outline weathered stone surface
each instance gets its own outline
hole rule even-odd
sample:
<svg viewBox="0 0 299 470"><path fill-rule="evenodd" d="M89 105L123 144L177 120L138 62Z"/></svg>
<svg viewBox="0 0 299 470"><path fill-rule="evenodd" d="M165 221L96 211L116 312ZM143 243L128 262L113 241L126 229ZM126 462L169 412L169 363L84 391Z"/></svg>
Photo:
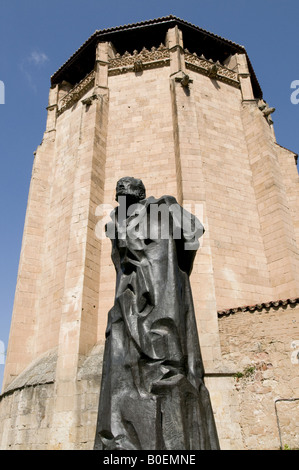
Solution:
<svg viewBox="0 0 299 470"><path fill-rule="evenodd" d="M26 387L48 383L53 383L55 379L56 366L57 360L57 351L55 350L48 353L39 358L31 364L15 379L5 388L4 393L7 393L16 389L21 389Z"/></svg>
<svg viewBox="0 0 299 470"><path fill-rule="evenodd" d="M104 345L101 343L95 346L90 353L85 359L81 366L79 367L77 377L78 380L99 380L98 384L100 384L101 377L102 371L103 355L104 351Z"/></svg>
<svg viewBox="0 0 299 470"><path fill-rule="evenodd" d="M298 305L292 306L266 309L252 313L248 312L238 312L219 319L220 334L223 357L234 362L237 373L235 379L235 386L240 414L240 423L245 449L277 449L281 447L298 448L299 399L299 383L298 379L299 363L292 362L292 356L294 349L298 343L293 341L299 337Z"/></svg>
<svg viewBox="0 0 299 470"><path fill-rule="evenodd" d="M55 428L54 404L56 399L55 378L57 355L57 351L53 351L34 362L16 379L9 386L0 397L0 449L28 450L33 449L62 449L66 448L89 449L93 448L98 407L99 391L101 380L103 353L103 345L99 342L82 361L75 384L77 407L77 420L71 431L73 437L67 445L63 440L64 435L60 430ZM72 397L73 388L67 382L64 388L64 396L63 409L66 409ZM57 432L55 443L53 439L54 433ZM73 445L69 444L74 440Z"/></svg>
<svg viewBox="0 0 299 470"><path fill-rule="evenodd" d="M214 38L214 55L220 43L227 47L228 56L218 63L187 50L182 32L172 18L172 24L164 34L165 44L158 48L149 23L146 51L119 53L110 42L95 44L93 71L80 68L80 80L56 81L50 89L47 124L43 139L35 154L25 225L3 389L9 391L0 402L2 445L44 446L51 448L90 448L95 429L99 389L100 358L92 355L93 347L104 343L107 315L114 298L115 271L111 261L109 240L99 240L97 230L103 217L109 215L111 206L104 215L100 210L113 199L115 180L132 173L143 180L150 194L158 198L162 193L174 195L180 204L200 208L200 216L206 231L190 278L203 360L222 448L279 446L278 432L271 443L269 438L277 429L273 411L274 398L298 396L296 348L287 343L299 341L296 317L289 321L292 310L277 306L277 317L273 317L274 308L240 312L234 317L217 318L217 311L298 296L299 181L293 153L277 144L272 124L259 107L260 96L256 95L257 83L243 48L231 49L231 43ZM36 437L36 414L41 390L47 390L45 422L51 431L51 438L46 437L47 428ZM241 372L254 364L257 384L248 376L235 383L226 371ZM17 420L18 413L22 416L23 407L32 410L32 427L24 430ZM265 393L252 393L251 387ZM253 426L260 434L250 433ZM50 354L57 350L57 360ZM225 367L223 357L231 366Z"/></svg>

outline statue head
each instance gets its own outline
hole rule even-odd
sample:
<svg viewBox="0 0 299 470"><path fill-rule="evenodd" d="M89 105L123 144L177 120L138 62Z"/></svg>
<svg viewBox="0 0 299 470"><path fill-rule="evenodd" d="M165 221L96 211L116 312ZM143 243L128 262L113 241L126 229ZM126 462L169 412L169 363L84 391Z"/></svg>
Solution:
<svg viewBox="0 0 299 470"><path fill-rule="evenodd" d="M117 182L116 189L116 201L118 201L119 196L125 196L130 203L131 204L136 203L145 198L146 194L145 187L141 179L139 179L132 177L123 177Z"/></svg>

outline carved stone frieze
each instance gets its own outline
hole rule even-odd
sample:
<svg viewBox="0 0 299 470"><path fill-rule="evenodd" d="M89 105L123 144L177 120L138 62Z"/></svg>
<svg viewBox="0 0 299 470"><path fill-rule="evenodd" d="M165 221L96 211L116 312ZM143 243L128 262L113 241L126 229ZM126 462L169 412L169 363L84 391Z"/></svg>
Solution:
<svg viewBox="0 0 299 470"><path fill-rule="evenodd" d="M123 54L124 55L116 54L115 58L114 58L109 61L109 75L116 75L132 71L139 72L147 69L166 66L170 64L170 53L168 48L162 44L157 48L152 46L151 50L144 48L139 52L136 49L131 55L128 51Z"/></svg>
<svg viewBox="0 0 299 470"><path fill-rule="evenodd" d="M195 53L191 53L185 48L185 60L186 68L203 74L215 79L231 84L231 85L239 87L239 82L237 73L230 69L222 65L219 61L215 62L211 60L206 59L203 55L199 56Z"/></svg>
<svg viewBox="0 0 299 470"><path fill-rule="evenodd" d="M162 44L157 48L153 46L150 50L143 48L139 53L136 49L133 53L126 52L121 56L118 52L114 58L110 59L108 65L108 75L113 76L129 72L133 72L137 73L146 70L170 65L170 50ZM234 86L240 87L237 73L234 71L222 65L219 61L214 62L205 58L203 55L199 57L196 53L190 53L186 48L184 52L186 68L218 80L223 81ZM76 85L64 96L59 100L57 112L58 116L67 109L72 106L88 91L94 86L95 80L95 70L93 70Z"/></svg>
<svg viewBox="0 0 299 470"><path fill-rule="evenodd" d="M76 85L59 101L58 106L58 115L60 114L75 103L89 90L94 86L95 76L95 71L93 71L90 73Z"/></svg>

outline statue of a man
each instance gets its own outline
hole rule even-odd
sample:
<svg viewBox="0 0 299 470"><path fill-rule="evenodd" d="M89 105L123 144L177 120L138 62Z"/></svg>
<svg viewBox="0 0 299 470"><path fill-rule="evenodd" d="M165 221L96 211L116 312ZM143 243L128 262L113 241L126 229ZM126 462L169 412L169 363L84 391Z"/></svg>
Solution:
<svg viewBox="0 0 299 470"><path fill-rule="evenodd" d="M126 177L118 181L116 189L116 199L119 204L111 215L112 220L107 226L106 231L112 242L112 258L116 271L116 282L115 301L108 318L95 449L112 450L177 450L220 449L209 394L203 382L204 372L200 350L189 278L198 246L198 238L205 232L199 220L181 207L172 196L164 196L158 199L151 197L147 198L142 180Z"/></svg>

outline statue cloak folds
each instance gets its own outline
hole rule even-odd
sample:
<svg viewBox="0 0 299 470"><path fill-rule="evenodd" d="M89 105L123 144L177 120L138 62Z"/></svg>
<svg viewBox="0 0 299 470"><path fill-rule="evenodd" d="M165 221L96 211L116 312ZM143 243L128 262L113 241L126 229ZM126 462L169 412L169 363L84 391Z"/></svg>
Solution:
<svg viewBox="0 0 299 470"><path fill-rule="evenodd" d="M220 449L209 394L203 382L204 371L200 349L189 278L198 246L198 238L205 232L199 220L181 207L172 196L164 196L159 199L151 197L139 201L137 208L123 223L119 223L119 206L111 214L112 221L107 226L108 235L112 240L112 259L117 273L115 303L108 316L100 400L95 445L96 450L181 450ZM162 210L160 219L153 223L150 213L153 205ZM156 235L151 237L143 233L149 222ZM163 229L169 229L169 237L163 237ZM140 233L136 236L136 223L137 219Z"/></svg>

